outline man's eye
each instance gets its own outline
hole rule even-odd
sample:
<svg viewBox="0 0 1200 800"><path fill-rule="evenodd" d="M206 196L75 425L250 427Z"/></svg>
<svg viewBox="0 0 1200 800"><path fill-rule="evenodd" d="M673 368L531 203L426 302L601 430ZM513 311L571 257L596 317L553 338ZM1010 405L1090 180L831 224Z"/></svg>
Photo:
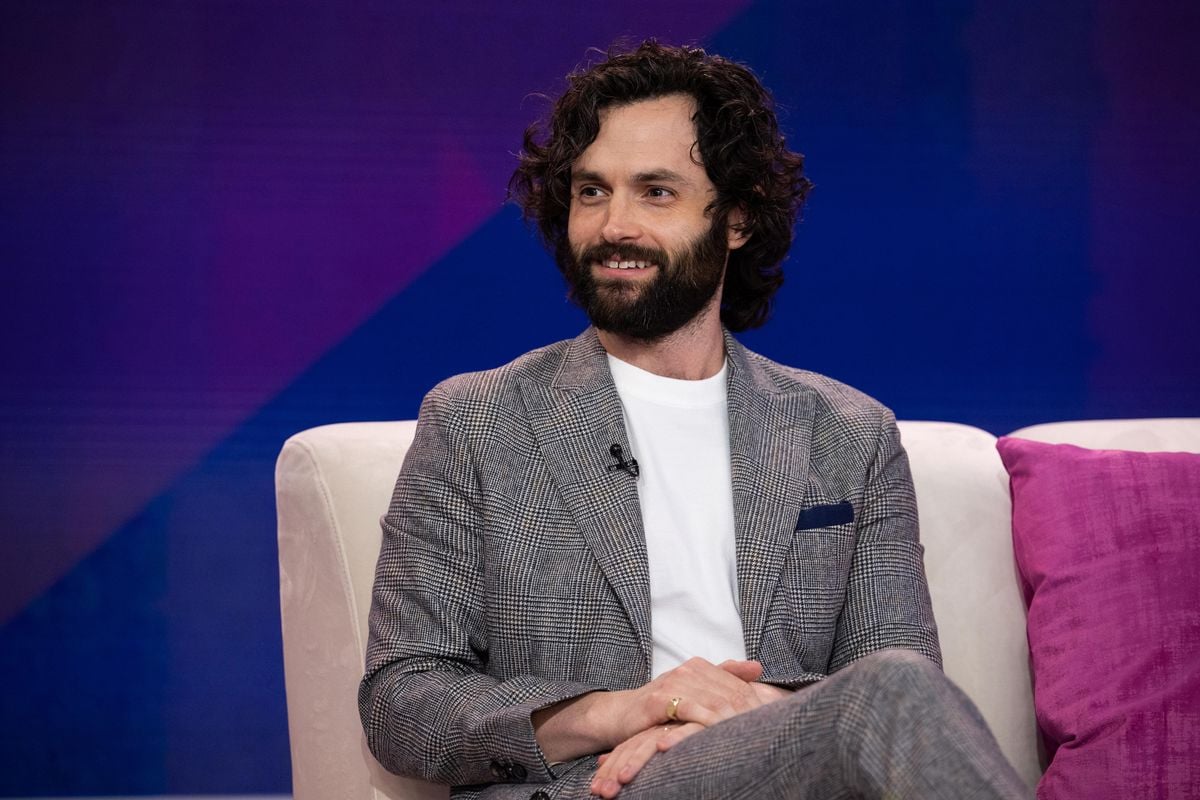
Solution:
<svg viewBox="0 0 1200 800"><path fill-rule="evenodd" d="M656 198L664 198L673 196L673 194L670 190L663 187L652 187L647 190L647 194L651 197Z"/></svg>
<svg viewBox="0 0 1200 800"><path fill-rule="evenodd" d="M601 196L602 192L599 187L593 186L584 186L578 190L579 197L592 198Z"/></svg>

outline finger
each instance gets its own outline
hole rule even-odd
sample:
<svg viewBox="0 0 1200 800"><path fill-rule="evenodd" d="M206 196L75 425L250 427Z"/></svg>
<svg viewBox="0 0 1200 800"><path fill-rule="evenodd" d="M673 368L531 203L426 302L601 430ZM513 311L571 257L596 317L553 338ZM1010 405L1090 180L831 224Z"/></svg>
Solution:
<svg viewBox="0 0 1200 800"><path fill-rule="evenodd" d="M602 766L598 768L591 782L590 793L610 800L620 791L620 785L611 769L612 759L608 758L605 763L609 766Z"/></svg>
<svg viewBox="0 0 1200 800"><path fill-rule="evenodd" d="M752 692L748 690L748 684L760 678L762 673L762 663L751 660L728 660L719 665L713 665L701 659L693 659L684 664L688 676L707 685L711 691L736 701L739 697L745 699L750 697Z"/></svg>
<svg viewBox="0 0 1200 800"><path fill-rule="evenodd" d="M655 727L634 736L618 745L609 755L604 764L598 768L591 785L591 792L609 800L618 794L622 786L632 781L650 759L658 753L657 744L658 740L674 731L675 727Z"/></svg>
<svg viewBox="0 0 1200 800"><path fill-rule="evenodd" d="M623 784L628 782L644 762L648 756L647 750L653 751L655 739L653 734L657 729L651 729L627 740L613 753L618 762L612 765L614 777ZM628 774L632 768L632 774Z"/></svg>
<svg viewBox="0 0 1200 800"><path fill-rule="evenodd" d="M638 737L637 741L631 742L631 746L627 751L626 758L617 776L619 782L624 785L632 781L650 759L658 753L657 742L671 729L657 728L651 731L647 731L646 735Z"/></svg>
<svg viewBox="0 0 1200 800"><path fill-rule="evenodd" d="M754 683L752 686L756 694L764 704L770 703L787 697L793 693L791 690L769 684L759 683Z"/></svg>
<svg viewBox="0 0 1200 800"><path fill-rule="evenodd" d="M603 779L594 778L589 791L592 795L611 800L617 796L621 788L621 784L617 781L613 779Z"/></svg>
<svg viewBox="0 0 1200 800"><path fill-rule="evenodd" d="M748 683L730 672L701 658L692 658L646 685L641 714L647 726L668 721L697 722L706 727L763 705L763 701ZM731 662L734 670L746 675L757 674L762 669L758 662ZM678 705L673 702L674 698L679 698Z"/></svg>
<svg viewBox="0 0 1200 800"><path fill-rule="evenodd" d="M665 752L684 740L704 729L701 725L694 723L689 723L684 725L678 726L662 737L658 739L656 747L658 752Z"/></svg>
<svg viewBox="0 0 1200 800"><path fill-rule="evenodd" d="M675 715L674 720L670 720L664 710L663 722L670 722L675 721L697 723L706 727L716 724L728 716L725 712L727 704L722 694L702 693L698 689L692 697L680 697L678 702L675 706Z"/></svg>
<svg viewBox="0 0 1200 800"><path fill-rule="evenodd" d="M603 764L599 766L593 778L592 787L592 792L606 798L614 798L622 786L621 776L639 743L645 740L647 732L642 732L616 746L606 757Z"/></svg>
<svg viewBox="0 0 1200 800"><path fill-rule="evenodd" d="M756 681L762 676L763 668L760 662L753 660L731 660L720 663L719 668L739 679L747 683Z"/></svg>
<svg viewBox="0 0 1200 800"><path fill-rule="evenodd" d="M762 701L757 695L751 684L716 666L691 666L676 678L664 684L665 693L681 699L675 710L675 719L686 722L694 721L709 726L762 705ZM669 707L672 703L672 696L666 696L660 719L670 719Z"/></svg>

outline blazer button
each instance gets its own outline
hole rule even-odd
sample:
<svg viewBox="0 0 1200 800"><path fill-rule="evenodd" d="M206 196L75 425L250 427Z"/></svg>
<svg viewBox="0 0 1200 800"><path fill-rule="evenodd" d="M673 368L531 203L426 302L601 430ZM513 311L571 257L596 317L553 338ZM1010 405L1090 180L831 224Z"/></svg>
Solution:
<svg viewBox="0 0 1200 800"><path fill-rule="evenodd" d="M550 797L546 792L539 790L534 793L530 796L530 800L551 800Z"/></svg>
<svg viewBox="0 0 1200 800"><path fill-rule="evenodd" d="M527 776L527 770L522 764L516 763L510 767L510 776L519 781L524 781Z"/></svg>
<svg viewBox="0 0 1200 800"><path fill-rule="evenodd" d="M505 772L501 764L497 761L494 760L490 762L489 769L492 776L498 780L505 777Z"/></svg>

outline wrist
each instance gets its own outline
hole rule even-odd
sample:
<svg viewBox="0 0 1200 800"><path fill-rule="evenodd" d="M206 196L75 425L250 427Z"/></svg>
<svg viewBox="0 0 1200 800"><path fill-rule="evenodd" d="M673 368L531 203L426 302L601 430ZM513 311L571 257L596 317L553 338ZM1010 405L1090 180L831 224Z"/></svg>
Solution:
<svg viewBox="0 0 1200 800"><path fill-rule="evenodd" d="M628 724L628 691L594 691L534 712L531 719L539 745L549 761L564 761L578 756L607 751L633 734L625 731Z"/></svg>
<svg viewBox="0 0 1200 800"><path fill-rule="evenodd" d="M588 696L589 701L583 710L582 723L589 736L592 752L605 752L628 737L624 730L623 723L628 712L626 691L603 691Z"/></svg>

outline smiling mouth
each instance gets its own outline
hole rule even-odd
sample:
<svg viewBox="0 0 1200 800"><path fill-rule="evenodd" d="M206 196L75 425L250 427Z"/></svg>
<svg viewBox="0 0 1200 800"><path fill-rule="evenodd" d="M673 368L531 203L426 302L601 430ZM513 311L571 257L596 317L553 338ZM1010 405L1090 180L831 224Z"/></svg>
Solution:
<svg viewBox="0 0 1200 800"><path fill-rule="evenodd" d="M641 260L619 260L615 258L596 263L605 268L612 270L643 270L647 268L657 266L656 262Z"/></svg>

